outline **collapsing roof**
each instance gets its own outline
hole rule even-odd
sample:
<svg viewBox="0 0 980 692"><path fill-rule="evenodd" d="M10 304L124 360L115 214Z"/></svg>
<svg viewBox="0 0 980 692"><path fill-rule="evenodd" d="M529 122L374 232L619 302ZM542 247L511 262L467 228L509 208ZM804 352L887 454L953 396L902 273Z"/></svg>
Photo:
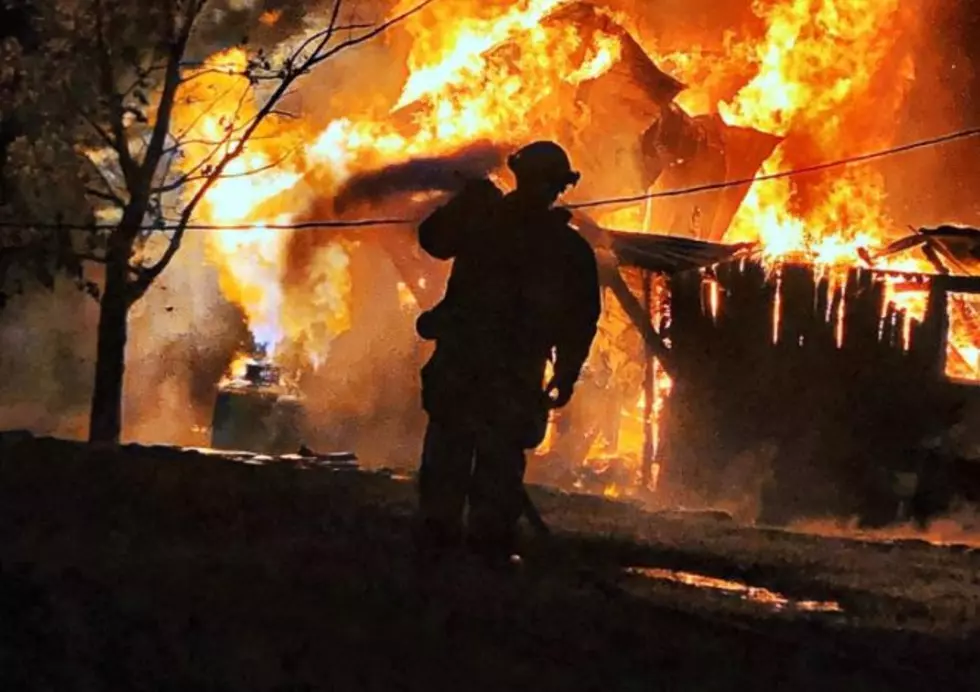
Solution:
<svg viewBox="0 0 980 692"><path fill-rule="evenodd" d="M618 231L609 231L611 249L616 256L621 266L634 267L658 273L672 274L707 266L731 259L737 255L751 251L753 245L749 244L730 245L672 236L633 233Z"/></svg>
<svg viewBox="0 0 980 692"><path fill-rule="evenodd" d="M900 239L873 253L861 251L862 260L872 266L880 259L914 249L920 249L933 266L937 273L980 277L980 230L966 227L945 225L935 228L927 228L913 229L913 234Z"/></svg>
<svg viewBox="0 0 980 692"><path fill-rule="evenodd" d="M717 113L692 116L674 101L688 86L659 68L633 36L605 12L586 2L577 2L550 15L545 23L574 25L581 31L615 36L621 48L620 57L610 69L598 77L581 84L575 98L586 105L593 116L586 132L577 132L572 142L576 159L587 163L588 177L624 179L623 159L608 155L608 146L614 138L624 135L637 137L634 151L643 189L657 184L657 189L676 189L751 179L783 139L751 128L728 126ZM709 240L721 240L748 191L748 184L655 201L648 230ZM582 45L593 45L595 41L585 40Z"/></svg>
<svg viewBox="0 0 980 692"><path fill-rule="evenodd" d="M682 82L659 69L632 35L608 15L587 2L579 2L567 6L551 14L543 23L547 25L572 24L582 31L614 36L620 44L620 59L607 71L597 78L584 83L579 90L579 98L590 103L594 110L602 111L614 107L618 116L626 113L647 123L659 117L662 106L673 101L686 87ZM585 39L582 46L595 45L594 41Z"/></svg>
<svg viewBox="0 0 980 692"><path fill-rule="evenodd" d="M661 273L672 274L712 265L738 257L751 255L758 250L758 245L753 243L727 244L676 236L628 232L605 229L606 239L602 244L610 247L621 265ZM857 252L860 258L869 268L888 268L876 266L880 260L909 251L920 250L932 264L936 274L980 278L980 229L948 225L935 228L912 229L913 233L875 251L860 248Z"/></svg>
<svg viewBox="0 0 980 692"><path fill-rule="evenodd" d="M654 185L654 191L689 189L693 187L719 185L752 178L781 142L781 138L748 128L729 126L716 114L692 117L675 104L671 104L643 135L641 145L644 172L648 185ZM659 232L696 237L708 240L721 240L750 188L744 184L708 190L689 195L657 199L652 208L650 228Z"/></svg>

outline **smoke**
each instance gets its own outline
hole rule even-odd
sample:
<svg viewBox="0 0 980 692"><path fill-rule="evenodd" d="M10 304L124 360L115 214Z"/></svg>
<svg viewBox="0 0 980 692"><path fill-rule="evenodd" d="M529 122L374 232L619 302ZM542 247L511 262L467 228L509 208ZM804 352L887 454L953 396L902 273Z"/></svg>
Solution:
<svg viewBox="0 0 980 692"><path fill-rule="evenodd" d="M916 64L915 80L900 115L902 141L913 141L956 130L980 126L980 78L976 66L980 60L980 16L975 3L964 0L957 2L931 0L920 7L922 29L913 50ZM974 192L980 177L980 160L977 138L972 138L942 146L918 151L895 159L886 170L892 212L898 222L918 226L934 226L950 222L975 226L980 225L980 204Z"/></svg>
<svg viewBox="0 0 980 692"><path fill-rule="evenodd" d="M306 32L319 30L327 26L334 7L334 0L211 0L196 23L195 44L191 50L200 57L243 43L265 49L274 49ZM346 38L346 32L382 21L394 4L386 0L339 0L341 4L336 24L344 33L340 38Z"/></svg>
<svg viewBox="0 0 980 692"><path fill-rule="evenodd" d="M208 445L211 414L216 395L216 386L236 354L244 349L250 338L242 313L221 296L216 270L206 262L203 233L188 233L175 260L131 312L126 375L124 386L124 437L137 441L191 445Z"/></svg>
<svg viewBox="0 0 980 692"><path fill-rule="evenodd" d="M218 380L248 334L241 314L220 296L215 271L204 262L202 238L192 233L170 267L131 312L124 389L124 440L207 445L207 436L199 429L209 424ZM80 439L87 437L89 408L94 376L99 305L68 281L59 281L51 293L39 288L11 300L0 316L0 429L23 428L38 434Z"/></svg>
<svg viewBox="0 0 980 692"><path fill-rule="evenodd" d="M335 197L334 208L339 214L355 205L383 203L390 196L435 191L449 192L458 190L467 180L483 178L502 165L505 159L505 152L503 148L487 141L470 145L453 154L441 157L421 158L352 176L341 188Z"/></svg>
<svg viewBox="0 0 980 692"><path fill-rule="evenodd" d="M12 299L0 313L0 429L27 429L37 434L80 438L87 432L86 415L91 393L98 305L67 280L59 280L51 293L37 287Z"/></svg>
<svg viewBox="0 0 980 692"><path fill-rule="evenodd" d="M923 526L908 522L881 529L861 529L857 519L843 520L809 520L796 522L788 526L789 530L829 537L877 541L920 540L939 545L966 545L980 548L980 507L964 502L958 502L944 515L933 519Z"/></svg>
<svg viewBox="0 0 980 692"><path fill-rule="evenodd" d="M419 400L420 345L413 329L419 308L410 301L406 302L398 287L402 277L382 244L375 242L347 241L351 287L350 304L351 318L350 327L332 340L326 360L302 381L309 421L308 441L314 448L355 450L365 465L408 468L416 465L423 418ZM298 253L313 253L338 239L330 234L299 234L302 238L302 249L293 249ZM307 293L316 287L305 285ZM293 281L303 281L296 275Z"/></svg>

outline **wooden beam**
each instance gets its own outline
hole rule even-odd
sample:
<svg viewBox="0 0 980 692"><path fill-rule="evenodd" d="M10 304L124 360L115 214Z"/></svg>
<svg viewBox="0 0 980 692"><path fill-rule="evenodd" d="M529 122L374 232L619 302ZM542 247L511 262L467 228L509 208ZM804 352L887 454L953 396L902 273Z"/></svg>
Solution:
<svg viewBox="0 0 980 692"><path fill-rule="evenodd" d="M655 390L654 354L648 344L646 343L644 363L644 382L643 386L644 398L642 483L643 488L648 488L654 456L654 441L653 420L655 401ZM649 271L643 271L643 305L647 315L652 315L653 299L652 291L653 274Z"/></svg>

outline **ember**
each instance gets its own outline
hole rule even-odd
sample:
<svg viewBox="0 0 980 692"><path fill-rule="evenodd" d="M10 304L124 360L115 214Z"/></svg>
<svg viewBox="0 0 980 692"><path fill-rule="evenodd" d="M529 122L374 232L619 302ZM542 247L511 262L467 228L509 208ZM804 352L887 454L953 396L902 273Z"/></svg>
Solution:
<svg viewBox="0 0 980 692"><path fill-rule="evenodd" d="M764 606L776 611L789 611L831 613L843 613L840 603L833 601L796 600L766 588L751 586L738 581L723 579L687 572L656 568L638 567L627 569L628 574L705 590L715 591L736 596L748 602Z"/></svg>

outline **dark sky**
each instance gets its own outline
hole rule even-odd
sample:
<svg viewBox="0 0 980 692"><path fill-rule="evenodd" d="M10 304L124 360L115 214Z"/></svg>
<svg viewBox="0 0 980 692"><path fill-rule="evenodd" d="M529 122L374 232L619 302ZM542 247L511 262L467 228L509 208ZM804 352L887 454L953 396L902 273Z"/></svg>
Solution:
<svg viewBox="0 0 980 692"><path fill-rule="evenodd" d="M928 31L916 51L916 81L901 117L903 126L900 138L902 142L934 137L958 129L980 127L980 4L974 0L937 0L947 13L927 20ZM980 226L980 196L977 191L980 180L980 136L940 147L897 157L889 162L888 185L893 204L893 213L898 223L927 226L947 222ZM882 119L890 116L886 113L881 113Z"/></svg>

